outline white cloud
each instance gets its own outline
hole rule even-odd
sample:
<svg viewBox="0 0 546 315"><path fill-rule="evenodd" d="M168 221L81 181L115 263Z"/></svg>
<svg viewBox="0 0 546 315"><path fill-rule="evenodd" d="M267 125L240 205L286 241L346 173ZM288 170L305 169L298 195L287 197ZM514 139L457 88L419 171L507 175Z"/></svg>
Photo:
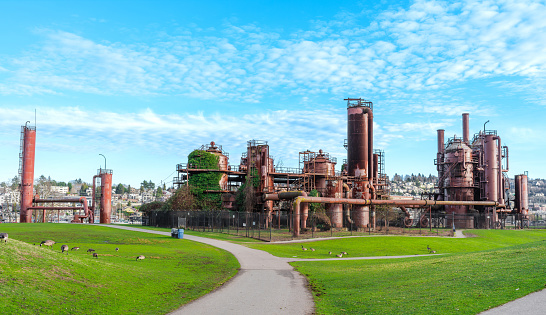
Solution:
<svg viewBox="0 0 546 315"><path fill-rule="evenodd" d="M98 94L122 94L137 95L174 94L203 99L221 98L246 102L257 102L269 93L290 94L327 94L346 95L360 90L369 95L392 95L422 91L430 91L467 80L508 76L515 78L546 78L546 9L543 3L527 1L469 2L454 3L418 0L406 9L394 9L380 12L372 18L371 24L358 25L358 20L364 13L343 12L337 21L313 21L314 29L301 31L284 37L277 33L264 31L255 25L226 24L215 37L198 28L182 30L176 34L162 35L156 42L135 44L102 42L64 31L54 30L39 30L45 41L39 49L28 51L6 67L9 78L0 85L0 94L33 94L62 93L70 91ZM516 79L514 85L520 86Z"/></svg>

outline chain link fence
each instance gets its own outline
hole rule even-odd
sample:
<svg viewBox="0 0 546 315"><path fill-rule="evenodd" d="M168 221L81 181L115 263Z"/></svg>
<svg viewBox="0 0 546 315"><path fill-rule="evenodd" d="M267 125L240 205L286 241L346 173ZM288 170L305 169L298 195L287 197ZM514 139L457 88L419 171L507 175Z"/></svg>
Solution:
<svg viewBox="0 0 546 315"><path fill-rule="evenodd" d="M143 216L141 225L171 228L182 228L194 231L224 233L267 241L283 241L297 239L373 235L422 235L453 236L456 229L510 229L533 228L546 228L546 223L542 221L532 221L525 219L520 215L506 214L500 214L498 220L494 221L492 216L486 213L464 214L433 212L426 209L411 209L408 216L398 209L375 211L375 224L372 216L371 223L363 227L356 226L353 220L344 215L343 211L336 213L330 213L330 217L342 217L344 221L333 224L324 214L310 212L305 220L303 214L300 218L300 237L293 238L293 214L288 211L273 211L269 217L266 213L256 213L225 211L172 211L168 212L154 211ZM341 225L344 227L334 227Z"/></svg>

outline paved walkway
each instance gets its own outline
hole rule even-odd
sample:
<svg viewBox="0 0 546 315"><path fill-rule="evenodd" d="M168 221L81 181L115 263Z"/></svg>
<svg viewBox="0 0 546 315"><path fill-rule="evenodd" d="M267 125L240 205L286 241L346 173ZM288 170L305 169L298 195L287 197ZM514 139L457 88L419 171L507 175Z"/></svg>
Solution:
<svg viewBox="0 0 546 315"><path fill-rule="evenodd" d="M294 261L352 260L371 259L385 259L434 256L442 254L422 255L388 256L366 257L354 257L319 259L284 258L276 257L263 251L251 249L244 246L223 241L188 235L183 235L186 239L211 245L231 252L239 261L241 268L237 275L218 289L198 299L187 304L170 314L176 315L193 314L302 314L313 314L314 310L313 298L308 288L306 279L293 269L288 263ZM516 314L537 315L546 314L546 290L542 290L484 312L479 313L485 315L509 315ZM170 236L169 232L156 231L126 226L117 226L107 225L108 227ZM456 230L456 238L465 238L462 230Z"/></svg>
<svg viewBox="0 0 546 315"><path fill-rule="evenodd" d="M263 251L251 249L244 246L224 241L188 235L184 235L185 239L211 245L231 252L238 260L241 266L240 270L236 276L214 291L200 298L185 305L170 314L257 314L313 314L314 310L313 296L307 286L307 280L290 266L286 259L280 258ZM171 236L169 232L154 231L132 227L107 225L114 228Z"/></svg>
<svg viewBox="0 0 546 315"><path fill-rule="evenodd" d="M515 314L536 315L541 315L546 314L546 290L542 290L528 295L500 306L481 313L479 314L488 315L511 315Z"/></svg>

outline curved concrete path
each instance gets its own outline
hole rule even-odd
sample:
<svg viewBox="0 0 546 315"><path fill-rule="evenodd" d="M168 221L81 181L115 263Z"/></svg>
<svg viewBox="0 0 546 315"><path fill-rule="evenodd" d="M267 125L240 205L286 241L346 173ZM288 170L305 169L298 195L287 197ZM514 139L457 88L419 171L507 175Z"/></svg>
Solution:
<svg viewBox="0 0 546 315"><path fill-rule="evenodd" d="M185 305L170 314L256 314L301 314L305 315L314 313L314 304L312 295L307 285L307 280L290 266L286 259L280 258L263 251L248 248L244 246L223 241L184 234L185 239L199 242L214 246L231 252L238 260L241 266L240 271L230 280L222 286L208 294ZM165 232L149 230L126 226L117 226L107 225L113 228L171 236L169 232Z"/></svg>
<svg viewBox="0 0 546 315"><path fill-rule="evenodd" d="M546 313L546 289L541 291L535 292L523 297L518 299L481 313L479 314L488 315L511 315L515 314L536 315L541 315Z"/></svg>

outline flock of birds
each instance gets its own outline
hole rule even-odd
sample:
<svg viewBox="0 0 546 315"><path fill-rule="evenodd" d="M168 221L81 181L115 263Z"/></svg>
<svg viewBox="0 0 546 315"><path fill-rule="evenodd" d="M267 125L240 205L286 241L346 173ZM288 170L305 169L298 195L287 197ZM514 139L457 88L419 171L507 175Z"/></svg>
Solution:
<svg viewBox="0 0 546 315"><path fill-rule="evenodd" d="M46 241L42 241L39 245L40 247L44 246L48 246L51 250L54 244L56 244L56 242L52 240L44 240ZM7 243L8 237L8 233L0 233L0 242L3 241L5 242L3 243ZM69 246L67 245L61 245L61 253L65 253L65 251L68 256ZM96 253L94 249L90 248L87 251L87 253L92 253L93 258L98 258L98 254ZM136 257L136 261L145 259L145 255L140 255ZM70 248L70 251L76 251L80 249L81 248L77 246ZM118 247L115 248L116 252L120 251Z"/></svg>
<svg viewBox="0 0 546 315"><path fill-rule="evenodd" d="M344 251L337 254L336 253L336 257L341 258L344 256L342 255L348 255L348 253ZM315 249L311 247L308 249L302 245L301 246L302 250L305 251L309 250L313 252L315 251ZM327 253L330 255L334 254L330 251Z"/></svg>
<svg viewBox="0 0 546 315"><path fill-rule="evenodd" d="M342 255L348 255L348 253L344 251L343 251L338 254L336 254L336 257L341 258L344 256ZM310 247L309 249L301 245L301 249L304 251L310 250L310 251L314 252L315 250L314 248ZM427 247L429 254L435 254L436 252L436 251L430 248L428 244ZM327 253L330 255L334 254L330 251Z"/></svg>

